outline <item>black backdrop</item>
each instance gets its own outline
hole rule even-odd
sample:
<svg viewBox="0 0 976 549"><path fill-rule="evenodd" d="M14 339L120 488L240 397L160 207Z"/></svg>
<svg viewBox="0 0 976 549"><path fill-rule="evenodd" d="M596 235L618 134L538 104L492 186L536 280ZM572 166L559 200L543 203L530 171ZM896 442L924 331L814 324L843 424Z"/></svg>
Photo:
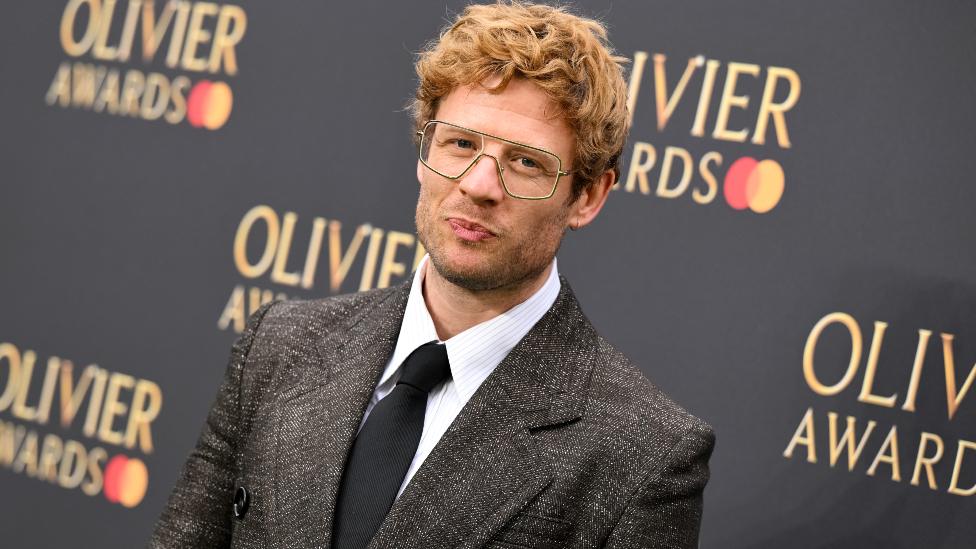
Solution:
<svg viewBox="0 0 976 549"><path fill-rule="evenodd" d="M595 224L566 238L559 261L595 325L672 396L716 427L718 437L703 525L702 547L971 547L974 533L970 492L976 481L974 409L967 382L976 360L973 269L973 95L976 90L974 8L963 3L629 2L582 2L576 10L607 21L616 50L632 59L648 54L632 92L634 124L619 186ZM118 59L129 3L119 0L108 28L97 19L87 45L88 14L107 12L109 1L54 1L5 4L0 21L0 190L0 545L7 547L133 547L144 543L205 417L241 321L260 299L278 295L308 299L402 281L415 259L412 215L417 193L407 102L413 92L413 55L463 4L281 2L177 3L173 26L189 26L198 52L167 65L172 29L147 61L138 23L131 55ZM655 101L655 54L662 54L668 98L694 58L687 86L663 128ZM724 176L741 156L764 162L751 178L755 211L734 209L725 196L749 181ZM221 22L237 69L223 55L210 73L211 39ZM168 114L141 103L151 82L169 87ZM695 121L709 64L717 65L698 133ZM760 105L771 78L770 105L782 104L782 129ZM851 422L853 441L865 443L851 465L842 435ZM76 417L65 412L65 390L78 392ZM63 18L75 16L67 46L60 36ZM689 159L687 188L680 190L683 158ZM126 79L135 115L126 115ZM673 164L659 189L665 156ZM720 124L723 94L729 117Z"/></svg>

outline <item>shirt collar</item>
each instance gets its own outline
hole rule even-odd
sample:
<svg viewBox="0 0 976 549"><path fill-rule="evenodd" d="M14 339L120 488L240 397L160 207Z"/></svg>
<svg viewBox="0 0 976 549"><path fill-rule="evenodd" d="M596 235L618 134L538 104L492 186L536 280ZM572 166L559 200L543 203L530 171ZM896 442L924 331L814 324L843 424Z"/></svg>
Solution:
<svg viewBox="0 0 976 549"><path fill-rule="evenodd" d="M550 272L544 284L526 300L498 315L445 340L453 380L459 395L465 400L469 399L488 375L537 322L554 303L560 289L557 262L554 257ZM418 347L430 341L440 342L423 296L422 290L426 267L429 262L429 255L425 255L416 269L395 349L379 382L383 384L396 372L402 362Z"/></svg>

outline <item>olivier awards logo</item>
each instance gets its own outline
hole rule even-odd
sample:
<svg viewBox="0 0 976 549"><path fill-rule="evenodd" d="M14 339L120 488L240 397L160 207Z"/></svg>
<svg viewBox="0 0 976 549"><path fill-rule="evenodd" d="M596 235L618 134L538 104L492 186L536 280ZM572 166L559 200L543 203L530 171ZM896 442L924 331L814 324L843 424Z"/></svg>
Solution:
<svg viewBox="0 0 976 549"><path fill-rule="evenodd" d="M151 121L164 120L173 125L185 120L193 127L217 130L227 122L233 107L233 91L227 83L209 75L235 76L238 71L236 47L244 36L247 19L244 10L238 6L211 2L165 1L158 6L153 0L69 0L63 10L59 33L62 50L73 60L60 63L46 94L46 104ZM166 72L144 70L133 65L133 59L141 59L142 64L166 67Z"/></svg>
<svg viewBox="0 0 976 549"><path fill-rule="evenodd" d="M235 233L232 254L234 266L239 275L250 281L264 279L280 287L310 290L320 283L327 284L329 294L384 288L409 276L427 252L414 234L393 230L385 230L365 222L349 230L341 220L316 217L303 221L297 213L289 211L281 213L266 205L256 205L244 214ZM217 323L219 330L233 329L237 334L243 331L248 316L264 304L275 299L287 299L284 293L259 286L239 284L234 287ZM324 261L328 268L321 271L319 267Z"/></svg>
<svg viewBox="0 0 976 549"><path fill-rule="evenodd" d="M900 428L898 424L882 427L877 421L828 411L825 416L808 407L783 453L784 457L816 464L826 460L830 467L836 467L840 461L849 473L858 470L871 477L887 478L894 482L907 482L912 486L924 486L958 496L976 495L976 476L971 469L976 456L976 442L960 439L953 440L936 432L931 426L941 424L943 431L954 426L950 423L959 421L961 406L976 379L976 366L970 368L964 380L960 380L954 348L954 334L939 333L940 345L932 343L933 331L918 328L914 357L905 356L902 369L886 377L900 380L904 391L892 392L878 389L876 381L888 323L875 320L866 359L862 364L865 339L860 325L851 315L843 312L834 312L824 316L813 327L805 344L802 367L804 380L813 393L822 397L834 397L848 390L857 391L857 402L868 406L899 410L906 414L918 414L921 401L919 394L923 384L934 383L939 391L944 390L944 409L925 409ZM836 351L838 343L845 346L849 337L850 357L838 380L828 365L816 361L816 352ZM941 360L931 358L930 347L941 347ZM895 364L885 364L882 368L894 370ZM823 335L828 330L834 331L834 337ZM863 366L859 390L856 383ZM914 425L927 424L921 432ZM938 400L928 400L929 405L939 404Z"/></svg>
<svg viewBox="0 0 976 549"><path fill-rule="evenodd" d="M691 110L680 107L691 104L694 109L688 132L692 137L734 143L748 143L766 148L770 128L774 131L776 145L780 150L792 148L785 114L795 106L800 96L801 85L799 75L790 68L738 62L726 62L722 74L724 79L716 98L716 91L723 62L699 56L689 59L676 83L669 83L666 54L653 54L653 91L657 134L663 134L676 113L691 115ZM682 146L654 144L639 140L634 142L623 188L626 192L667 199L677 199L689 193L694 203L703 205L713 203L721 191L725 203L735 210L749 210L756 213L766 213L776 207L784 194L786 178L781 164L775 159L742 155L732 159L717 150L694 150ZM648 57L647 52L637 51L629 82L628 105L634 128L641 128L644 117L638 103ZM760 83L762 90L758 105L741 89L753 86L758 90ZM656 183L652 185L652 172L656 169ZM717 103L717 109L713 118L712 109Z"/></svg>
<svg viewBox="0 0 976 549"><path fill-rule="evenodd" d="M148 490L149 472L143 459L134 453L145 455L153 453L151 424L160 414L163 393L155 382L119 372L111 372L92 363L79 371L70 360L54 356L48 358L46 368L36 372L37 352L20 348L10 342L1 342L0 350L0 468L92 496L101 493L110 502L132 509L140 504ZM45 431L53 426L68 432L67 436ZM73 433L80 433L82 440L77 439Z"/></svg>

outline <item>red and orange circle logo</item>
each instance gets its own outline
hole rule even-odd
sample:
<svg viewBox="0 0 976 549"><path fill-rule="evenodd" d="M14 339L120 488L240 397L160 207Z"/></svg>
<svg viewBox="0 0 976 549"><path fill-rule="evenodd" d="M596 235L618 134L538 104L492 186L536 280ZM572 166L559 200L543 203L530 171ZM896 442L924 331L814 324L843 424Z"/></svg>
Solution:
<svg viewBox="0 0 976 549"><path fill-rule="evenodd" d="M785 184L785 178L783 168L775 160L767 159L760 161L750 157L742 157L735 161L730 167L724 179L724 195L727 202L733 209L742 210L748 208L757 213L766 213L773 209L779 202L783 195Z"/></svg>
<svg viewBox="0 0 976 549"><path fill-rule="evenodd" d="M233 94L230 87L224 82L218 81L200 80L191 89L187 101L187 111L186 118L193 127L204 127L211 130L215 130L223 126L229 117L233 106Z"/></svg>
<svg viewBox="0 0 976 549"><path fill-rule="evenodd" d="M103 493L107 500L113 503L119 503L128 508L134 507L140 503L145 496L148 486L148 470L143 461L137 458L129 458L120 454L110 459L105 467Z"/></svg>

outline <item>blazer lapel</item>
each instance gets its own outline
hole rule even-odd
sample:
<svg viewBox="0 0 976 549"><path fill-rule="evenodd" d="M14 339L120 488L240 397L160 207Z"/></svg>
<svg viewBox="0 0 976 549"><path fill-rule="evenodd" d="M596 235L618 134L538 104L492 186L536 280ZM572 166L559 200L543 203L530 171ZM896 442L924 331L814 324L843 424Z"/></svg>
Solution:
<svg viewBox="0 0 976 549"><path fill-rule="evenodd" d="M276 472L274 541L284 547L329 547L337 493L346 458L370 397L395 345L409 291L409 282L391 291L379 304L369 306L317 343L319 362L293 369L296 376L280 392Z"/></svg>
<svg viewBox="0 0 976 549"><path fill-rule="evenodd" d="M570 422L582 415L588 381L596 346L595 333L583 315L566 281L562 279L562 288L553 306L485 380L459 414L421 466L393 507L368 549L451 547L480 547L553 480L553 469L533 440L532 429Z"/></svg>

